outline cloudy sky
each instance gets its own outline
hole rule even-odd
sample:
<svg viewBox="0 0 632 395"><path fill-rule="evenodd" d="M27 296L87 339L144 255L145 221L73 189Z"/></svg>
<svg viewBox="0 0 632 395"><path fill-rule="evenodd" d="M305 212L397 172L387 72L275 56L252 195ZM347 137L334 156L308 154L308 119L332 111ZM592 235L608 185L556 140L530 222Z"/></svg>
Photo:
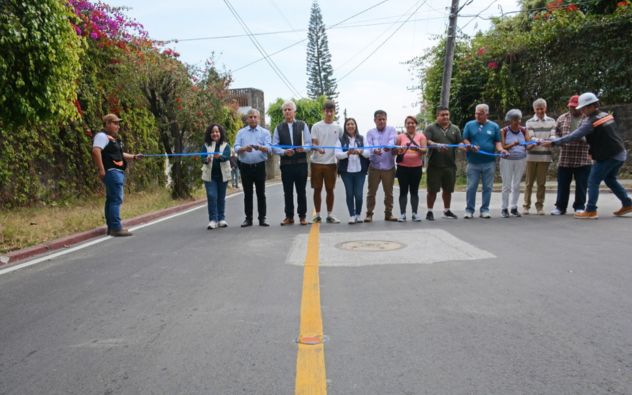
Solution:
<svg viewBox="0 0 632 395"><path fill-rule="evenodd" d="M312 0L298 0L291 2L276 0L247 1L243 0L105 0L109 5L130 7L126 13L143 24L153 39L163 40L178 39L171 47L181 54L180 59L189 64L200 64L213 55L218 66L230 72L234 80L232 88L254 87L264 91L266 106L280 97L286 99L306 95L306 36ZM361 130L367 130L373 126L373 111L379 108L387 111L390 125L401 126L406 115L415 115L419 110L419 91L414 88L420 84L404 62L420 54L436 43L435 37L446 32L450 0L319 0L324 22L327 26L337 25L328 31L329 48L332 55L332 63L338 83L340 111L346 109L348 115L357 118ZM457 26L468 34L489 28L489 17L516 11L519 7L516 0L500 0L492 1L474 0L461 11ZM283 33L255 35L261 47L268 54L289 83L285 84L263 58L229 8L229 3L254 34L287 31ZM296 45L275 55L270 55L292 44Z"/></svg>

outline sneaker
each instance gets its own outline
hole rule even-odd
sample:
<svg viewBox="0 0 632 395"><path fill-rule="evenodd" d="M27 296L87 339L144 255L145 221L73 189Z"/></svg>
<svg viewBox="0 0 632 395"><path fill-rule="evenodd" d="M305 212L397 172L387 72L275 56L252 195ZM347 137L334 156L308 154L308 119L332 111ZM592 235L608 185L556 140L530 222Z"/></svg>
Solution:
<svg viewBox="0 0 632 395"><path fill-rule="evenodd" d="M395 217L391 214L387 214L386 216L385 214L385 219L383 219L387 222L398 222L398 218Z"/></svg>
<svg viewBox="0 0 632 395"><path fill-rule="evenodd" d="M519 213L517 208L512 208L510 212L511 215L515 217L521 217L521 214Z"/></svg>
<svg viewBox="0 0 632 395"><path fill-rule="evenodd" d="M417 213L413 213L412 216L412 221L415 222L421 222L421 218Z"/></svg>
<svg viewBox="0 0 632 395"><path fill-rule="evenodd" d="M322 221L322 219L320 215L314 215L312 218L312 223L321 223Z"/></svg>
<svg viewBox="0 0 632 395"><path fill-rule="evenodd" d="M223 220L220 220L218 225L221 229L222 228L228 227L228 225L227 221Z"/></svg>
<svg viewBox="0 0 632 395"><path fill-rule="evenodd" d="M503 209L502 208L501 213L502 218L509 218L510 216L508 209Z"/></svg>
<svg viewBox="0 0 632 395"><path fill-rule="evenodd" d="M406 222L406 216L405 214L401 214L399 218L396 220L399 222Z"/></svg>
<svg viewBox="0 0 632 395"><path fill-rule="evenodd" d="M528 208L524 208L522 214L525 215L529 215L530 213Z"/></svg>
<svg viewBox="0 0 632 395"><path fill-rule="evenodd" d="M363 223L363 220L361 219L361 215L356 215L355 217L356 223Z"/></svg>
<svg viewBox="0 0 632 395"><path fill-rule="evenodd" d="M357 222L357 216L351 216L348 221L348 224L353 225L351 224L356 224Z"/></svg>
<svg viewBox="0 0 632 395"><path fill-rule="evenodd" d="M580 219L598 219L597 211L583 211L575 214L574 217Z"/></svg>
<svg viewBox="0 0 632 395"><path fill-rule="evenodd" d="M332 215L328 215L326 219L326 223L332 224L336 224L341 223L339 222L341 221Z"/></svg>
<svg viewBox="0 0 632 395"><path fill-rule="evenodd" d="M218 226L216 221L210 221L207 227L208 230L216 229L217 227Z"/></svg>
<svg viewBox="0 0 632 395"><path fill-rule="evenodd" d="M363 222L366 223L371 223L373 219L373 214L369 214L367 213L365 218Z"/></svg>
<svg viewBox="0 0 632 395"><path fill-rule="evenodd" d="M550 215L557 216L566 214L560 210L556 206L550 213Z"/></svg>
<svg viewBox="0 0 632 395"><path fill-rule="evenodd" d="M612 213L616 216L623 216L627 214L632 212L632 205L628 206L624 206L620 209Z"/></svg>
<svg viewBox="0 0 632 395"><path fill-rule="evenodd" d="M471 212L465 212L464 217L466 219L472 219L473 217L473 213Z"/></svg>
<svg viewBox="0 0 632 395"><path fill-rule="evenodd" d="M492 217L491 216L489 212L487 211L483 212L480 213L480 218L488 219Z"/></svg>
<svg viewBox="0 0 632 395"><path fill-rule="evenodd" d="M429 211L428 211L426 216L426 220L430 221L434 221L434 216L433 212Z"/></svg>
<svg viewBox="0 0 632 395"><path fill-rule="evenodd" d="M309 223L306 219L305 217L300 217L299 220L300 218L299 222L301 226L302 225L305 226L309 224Z"/></svg>
<svg viewBox="0 0 632 395"><path fill-rule="evenodd" d="M540 208L541 209L537 209L536 213L538 214L536 215L545 215L545 214L544 210Z"/></svg>
<svg viewBox="0 0 632 395"><path fill-rule="evenodd" d="M445 218L454 219L458 219L458 217L452 212L448 209L444 211L443 216Z"/></svg>

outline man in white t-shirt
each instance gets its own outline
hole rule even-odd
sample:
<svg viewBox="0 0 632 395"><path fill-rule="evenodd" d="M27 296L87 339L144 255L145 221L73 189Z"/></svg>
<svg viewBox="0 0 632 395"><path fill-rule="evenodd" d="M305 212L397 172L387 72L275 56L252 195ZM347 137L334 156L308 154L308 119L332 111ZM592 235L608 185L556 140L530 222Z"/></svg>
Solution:
<svg viewBox="0 0 632 395"><path fill-rule="evenodd" d="M97 168L99 179L104 183L106 192L105 211L105 215L107 226L107 234L115 237L128 236L133 235L127 230L122 227L120 215L120 208L122 204L124 194L125 172L128 161L142 158L142 154L134 155L124 152L123 144L119 137L119 132L121 119L114 114L108 114L103 117L104 129L95 135L93 142L92 154L93 160Z"/></svg>
<svg viewBox="0 0 632 395"><path fill-rule="evenodd" d="M342 128L338 124L334 122L336 107L334 101L328 100L323 104L323 120L314 124L311 130L312 146L329 147L327 148L315 148L312 150L311 165L311 184L314 191L313 197L314 201L315 214L312 220L313 223L320 223L322 220L320 212L321 208L321 193L324 182L326 193L326 200L327 212L326 223L341 223L333 214L334 196L334 191L337 174L337 169L335 151L336 146L342 134Z"/></svg>

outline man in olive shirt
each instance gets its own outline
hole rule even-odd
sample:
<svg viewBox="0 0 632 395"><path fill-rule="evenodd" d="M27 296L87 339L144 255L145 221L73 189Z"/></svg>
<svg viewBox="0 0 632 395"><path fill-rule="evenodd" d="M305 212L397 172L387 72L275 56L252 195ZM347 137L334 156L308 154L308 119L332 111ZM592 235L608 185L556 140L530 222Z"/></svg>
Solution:
<svg viewBox="0 0 632 395"><path fill-rule="evenodd" d="M434 220L433 207L438 192L442 189L442 195L444 206L444 218L458 219L457 217L450 209L452 195L456 181L456 148L450 148L443 146L450 144L460 144L462 141L462 136L459 128L450 122L450 113L448 108L443 106L438 106L436 113L436 122L428 126L424 132L429 144L437 146L430 150L427 167L427 202L428 212L425 218L430 221Z"/></svg>

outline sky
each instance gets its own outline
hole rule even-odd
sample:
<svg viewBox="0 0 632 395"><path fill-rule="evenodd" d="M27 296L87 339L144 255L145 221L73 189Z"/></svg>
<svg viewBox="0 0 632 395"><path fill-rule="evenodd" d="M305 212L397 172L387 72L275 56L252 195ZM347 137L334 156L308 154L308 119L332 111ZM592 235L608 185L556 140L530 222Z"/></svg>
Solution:
<svg viewBox="0 0 632 395"><path fill-rule="evenodd" d="M129 7L125 13L143 24L152 39L161 40L179 39L168 46L181 54L180 59L188 64L203 65L205 60L212 57L219 68L231 73L233 80L231 88L256 88L264 91L266 107L278 98L288 99L306 96L306 40L312 0L297 0L290 2L275 0L248 1L244 0L104 0L108 5ZM352 16L349 20L327 31L334 75L338 82L338 101L341 114L346 109L348 116L355 117L361 130L365 131L373 127L373 111L383 108L388 114L388 124L401 127L406 116L418 114L420 107L419 81L405 61L422 54L437 43L436 37L444 34L447 29L450 0L318 0L325 26L332 26ZM517 0L475 0L468 4L462 0L465 5L459 15L458 28L467 34L488 30L491 25L487 18L519 10ZM229 8L229 3L254 34L293 30L285 33L257 35L256 40L289 83L284 83L263 58ZM272 53L296 43L293 47L274 55ZM219 36L239 36L225 39Z"/></svg>

